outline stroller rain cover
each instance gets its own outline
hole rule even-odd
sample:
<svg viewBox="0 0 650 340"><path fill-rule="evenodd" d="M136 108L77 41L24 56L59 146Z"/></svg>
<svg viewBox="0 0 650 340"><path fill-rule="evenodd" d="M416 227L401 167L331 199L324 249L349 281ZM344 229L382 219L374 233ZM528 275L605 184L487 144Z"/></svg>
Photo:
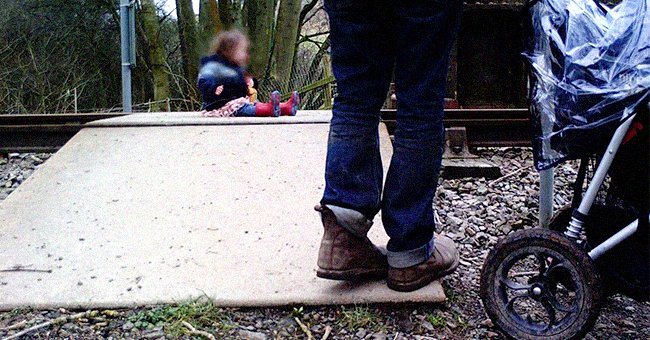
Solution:
<svg viewBox="0 0 650 340"><path fill-rule="evenodd" d="M611 9L593 0L540 0L530 8L532 30L527 50L524 54L530 66L531 72L530 105L533 130L533 147L536 169L541 170L549 169L565 160L583 157L595 152L603 152L615 128L639 106L647 103L650 91L650 0L626 0Z"/></svg>

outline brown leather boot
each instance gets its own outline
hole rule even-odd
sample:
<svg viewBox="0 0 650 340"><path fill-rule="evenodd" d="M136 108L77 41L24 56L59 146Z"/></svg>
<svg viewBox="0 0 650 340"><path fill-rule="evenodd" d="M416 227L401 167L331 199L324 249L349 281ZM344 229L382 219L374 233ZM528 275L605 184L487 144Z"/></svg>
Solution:
<svg viewBox="0 0 650 340"><path fill-rule="evenodd" d="M388 278L387 283L389 288L397 291L406 292L414 291L427 285L434 280L452 273L457 267L459 263L459 255L454 241L447 237L441 236L434 240L435 249L430 258L426 261L417 265L405 268L396 268L390 267L388 273Z"/></svg>
<svg viewBox="0 0 650 340"><path fill-rule="evenodd" d="M319 251L317 276L325 279L356 281L386 278L388 267L386 256L366 237L360 237L353 234L339 224L333 212L325 206L316 205L315 210L321 213L321 218L324 228L324 232Z"/></svg>

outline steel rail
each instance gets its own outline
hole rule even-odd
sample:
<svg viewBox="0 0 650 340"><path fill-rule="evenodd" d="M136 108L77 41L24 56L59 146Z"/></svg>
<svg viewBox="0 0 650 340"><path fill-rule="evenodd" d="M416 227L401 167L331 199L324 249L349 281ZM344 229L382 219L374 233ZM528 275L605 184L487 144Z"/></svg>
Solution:
<svg viewBox="0 0 650 340"><path fill-rule="evenodd" d="M33 115L0 115L0 152L4 153L15 152L54 152L60 148L89 122L97 120L117 117L125 115L124 113L94 113L90 114L55 114ZM527 109L446 109L444 123L446 127L465 127L467 131L468 145L472 147L530 146L530 133L528 113ZM396 124L396 110L382 110L382 121L386 123L390 133L394 131Z"/></svg>

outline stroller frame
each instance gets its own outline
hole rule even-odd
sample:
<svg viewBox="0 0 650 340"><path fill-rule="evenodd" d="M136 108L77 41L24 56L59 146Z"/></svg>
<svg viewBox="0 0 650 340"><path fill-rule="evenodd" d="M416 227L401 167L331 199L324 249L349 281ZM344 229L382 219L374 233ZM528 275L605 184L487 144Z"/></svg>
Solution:
<svg viewBox="0 0 650 340"><path fill-rule="evenodd" d="M647 272L637 273L636 267L609 268L610 259L618 261L636 248L622 247L629 243L632 247L642 246L639 231L646 228L648 215L645 188L640 188L641 182L647 183L646 163L638 168L634 147L644 150L643 158L647 159L647 152L642 140L628 133L633 130L640 132L637 123L642 116L644 120L650 106L646 89L637 87L628 95L636 95L633 103L618 102L618 97L602 103L602 98L585 97L584 103L576 100L564 102L564 97L554 97L553 87L541 88L541 94L534 91L537 74L531 71L529 99L535 98L548 105L531 105L531 115L540 121L533 121L534 135L533 143L536 167L539 171L539 227L519 229L500 239L488 253L481 269L479 294L486 314L508 338L550 340L576 339L586 335L596 322L608 293L620 292L633 298L646 299ZM574 186L571 209L562 209L557 216L553 214L554 192L554 166L567 159L581 159ZM556 64L561 69L563 60L555 60L555 50L550 50L550 60L531 54L532 67L548 68ZM560 18L550 17L551 24L545 26L533 20L527 29L532 33L546 34L548 29L564 23ZM603 105L594 112L580 112L585 105L592 105L596 99ZM529 12L539 0L527 0L524 11ZM585 132L601 127L601 135L589 136ZM602 188L609 174L612 180L605 194ZM615 110L619 116L602 118L609 113L602 110ZM642 122L642 137L647 134L647 120ZM633 138L629 148L622 146L627 137ZM597 163L591 163L594 152L599 155ZM538 47L550 49L552 41ZM542 72L541 78L555 76ZM582 128L582 121L593 125ZM585 87L585 93L590 94L591 87ZM560 104L577 104L566 108ZM554 15L550 9L545 15ZM556 116L558 104L560 117Z"/></svg>
<svg viewBox="0 0 650 340"><path fill-rule="evenodd" d="M611 139L579 206L573 213L569 224L564 234L571 239L575 241L579 240L584 231L584 223L595 200L598 192L606 176L620 146L632 122L636 116L636 112L625 119L615 132ZM553 190L553 168L540 173L540 225L545 227L549 225L552 214ZM588 252L589 257L595 260L634 234L638 227L639 219L636 219L618 232Z"/></svg>
<svg viewBox="0 0 650 340"><path fill-rule="evenodd" d="M611 169L615 166L614 160L633 122L646 112L636 111L620 120L597 166L584 194L582 188L588 163L581 163L575 184L572 217L560 214L555 221L551 222L553 195L553 168L540 172L540 227L518 230L500 239L488 254L481 270L480 295L485 311L498 328L510 338L521 339L557 340L574 339L585 335L596 322L605 296L605 286L595 260L611 250L618 245L634 236L644 215L638 215L632 223L628 218L610 225L604 224L600 227L616 232L603 241L601 237L594 248L587 244L587 237L596 226L589 213L598 216L596 200L601 187ZM643 109L648 103L644 103L639 108ZM524 300L525 304L517 303Z"/></svg>

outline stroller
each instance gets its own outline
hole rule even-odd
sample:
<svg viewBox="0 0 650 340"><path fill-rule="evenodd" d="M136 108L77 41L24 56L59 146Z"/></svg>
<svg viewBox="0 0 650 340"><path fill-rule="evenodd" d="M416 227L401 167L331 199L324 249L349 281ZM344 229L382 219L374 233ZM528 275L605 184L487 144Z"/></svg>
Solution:
<svg viewBox="0 0 650 340"><path fill-rule="evenodd" d="M534 165L540 172L540 228L519 230L500 240L487 256L481 272L480 295L486 312L497 327L510 337L518 339L569 339L584 336L594 324L607 294L622 293L639 300L648 300L650 258L649 249L649 154L648 145L650 82L650 0L626 0L611 9L593 0L538 0L527 3L529 42L525 55L530 67L530 107L533 132ZM575 182L571 206L561 210L552 218L553 167L568 160L581 160Z"/></svg>

